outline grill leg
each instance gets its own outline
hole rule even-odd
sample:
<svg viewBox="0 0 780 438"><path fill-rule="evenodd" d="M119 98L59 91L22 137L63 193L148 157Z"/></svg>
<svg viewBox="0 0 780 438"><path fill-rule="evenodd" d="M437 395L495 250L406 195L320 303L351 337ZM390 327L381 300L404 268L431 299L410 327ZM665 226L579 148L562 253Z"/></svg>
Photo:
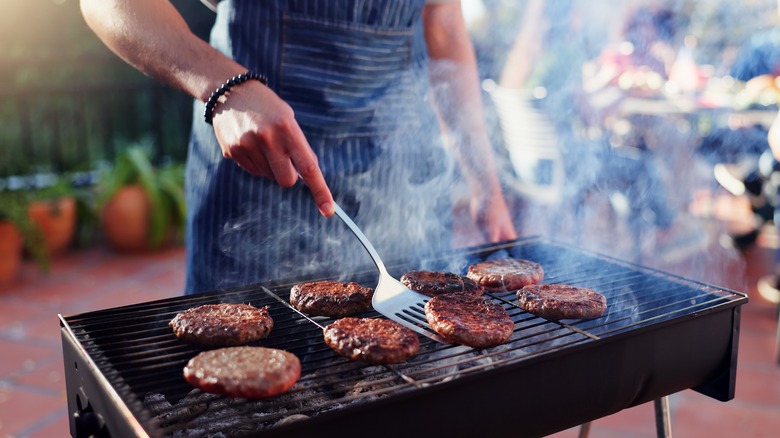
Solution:
<svg viewBox="0 0 780 438"><path fill-rule="evenodd" d="M667 395L654 401L657 436L660 438L672 438L671 423L669 407L669 399Z"/></svg>
<svg viewBox="0 0 780 438"><path fill-rule="evenodd" d="M667 395L654 401L657 436L659 438L672 438L671 423L669 407L669 400ZM581 424L578 438L587 438L591 427L591 422Z"/></svg>
<svg viewBox="0 0 780 438"><path fill-rule="evenodd" d="M578 438L586 438L588 437L591 425L591 422L586 422L588 423L583 423L580 427Z"/></svg>

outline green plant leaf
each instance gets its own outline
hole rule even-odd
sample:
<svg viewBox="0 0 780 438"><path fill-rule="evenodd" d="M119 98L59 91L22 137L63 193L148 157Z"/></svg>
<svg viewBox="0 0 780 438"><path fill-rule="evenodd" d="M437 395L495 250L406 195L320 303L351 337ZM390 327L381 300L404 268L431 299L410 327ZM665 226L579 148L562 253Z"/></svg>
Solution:
<svg viewBox="0 0 780 438"><path fill-rule="evenodd" d="M96 197L93 188L79 188L74 190L74 197L76 201L77 216L78 220L77 224L75 240L77 246L82 247L88 246L96 240L99 233L99 215L96 206Z"/></svg>
<svg viewBox="0 0 780 438"><path fill-rule="evenodd" d="M0 192L0 219L4 219L9 221L14 224L19 231L26 249L36 262L36 263L43 272L48 272L50 265L50 260L46 248L45 238L42 231L34 222L30 220L27 212L27 208L29 201L26 192Z"/></svg>
<svg viewBox="0 0 780 438"><path fill-rule="evenodd" d="M155 167L151 160L151 152L150 145L146 143L138 143L125 147L117 154L113 168L101 174L99 196L96 206L96 211L101 211L109 200L123 187L136 184L141 185L150 203L148 246L152 249L159 248L174 231L180 236L185 226L186 214L186 204L184 192L184 166L180 164L173 165L162 168Z"/></svg>
<svg viewBox="0 0 780 438"><path fill-rule="evenodd" d="M184 230L186 219L186 199L183 187L184 183L184 175L181 166L162 168L159 173L159 181L162 193L169 198L170 202L172 216L171 219L173 228L180 232Z"/></svg>
<svg viewBox="0 0 780 438"><path fill-rule="evenodd" d="M97 206L99 210L123 187L127 185L134 184L138 178L138 172L129 158L127 152L123 151L117 155L114 166L110 169L101 173L99 184L101 188L97 201Z"/></svg>

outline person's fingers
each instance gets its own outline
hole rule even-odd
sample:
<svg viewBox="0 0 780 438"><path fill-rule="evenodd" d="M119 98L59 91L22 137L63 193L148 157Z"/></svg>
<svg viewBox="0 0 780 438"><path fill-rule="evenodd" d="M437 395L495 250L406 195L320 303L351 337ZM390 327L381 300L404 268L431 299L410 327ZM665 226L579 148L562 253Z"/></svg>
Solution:
<svg viewBox="0 0 780 438"><path fill-rule="evenodd" d="M283 187L292 187L298 180L299 176L307 186L312 194L313 199L322 215L326 217L330 217L335 213L333 197L321 172L316 158L312 151L310 155L306 154L297 154L296 156L305 158L292 159L287 155L276 155L268 158L270 169L276 182Z"/></svg>
<svg viewBox="0 0 780 438"><path fill-rule="evenodd" d="M272 177L268 171L266 164L265 169L257 164L257 160L253 159L251 155L242 147L232 147L230 150L230 158L241 168L254 176L267 177Z"/></svg>
<svg viewBox="0 0 780 438"><path fill-rule="evenodd" d="M333 197L327 185L315 158L304 159L302 164L292 162L288 156L282 156L269 161L272 170L277 183L284 187L292 187L297 181L299 176L307 186L312 194L313 199L322 215L326 217L330 217L335 213ZM293 179L289 179L291 175Z"/></svg>
<svg viewBox="0 0 780 438"><path fill-rule="evenodd" d="M510 214L508 209L502 198L494 199L486 205L479 202L472 201L471 210L475 223L482 231L486 243L493 243L503 241L516 239L518 235Z"/></svg>
<svg viewBox="0 0 780 438"><path fill-rule="evenodd" d="M300 128L293 120L293 122L279 125L281 129L276 132L276 136L270 138L266 137L266 157L277 182L284 187L290 187L298 181L299 176L311 191L314 200L321 214L326 217L332 216L335 212L333 198L319 167L318 160Z"/></svg>
<svg viewBox="0 0 780 438"><path fill-rule="evenodd" d="M274 176L269 164L268 164L267 160L263 159L261 159L259 163L255 162L259 170L261 176L268 179L273 180Z"/></svg>
<svg viewBox="0 0 780 438"><path fill-rule="evenodd" d="M507 210L502 206L496 209L494 213L490 236L491 242L496 242L508 240L513 240L517 238L517 233L513 223Z"/></svg>
<svg viewBox="0 0 780 438"><path fill-rule="evenodd" d="M321 214L326 217L332 216L335 212L334 201L330 190L321 172L319 172L319 167L316 172L309 171L305 172L308 176L304 177L303 171L300 175L309 188L312 194L312 196Z"/></svg>
<svg viewBox="0 0 780 438"><path fill-rule="evenodd" d="M490 236L491 242L498 242L517 239L517 235L516 231L514 227L511 223L502 223L498 228L494 229Z"/></svg>
<svg viewBox="0 0 780 438"><path fill-rule="evenodd" d="M268 98L263 108L273 106L276 110L265 113L272 115L265 117L240 117L241 94L232 97L230 101L239 113L220 113L214 120L215 133L226 158L231 158L241 167L254 175L269 177L282 187L288 188L294 186L300 177L309 188L320 213L327 217L335 213L333 198L319 167L318 160L296 120L292 109L278 98ZM269 92L268 88L263 88L264 92ZM246 100L245 104L256 100Z"/></svg>
<svg viewBox="0 0 780 438"><path fill-rule="evenodd" d="M278 120L273 124L273 128L260 131L254 140L256 144L251 149L251 153L257 156L262 156L268 164L274 180L281 186L285 188L293 187L298 179L298 174L292 162L293 151L302 148L309 148L308 143L304 141L296 143L296 138L291 134L297 127L296 121L292 118L288 120Z"/></svg>
<svg viewBox="0 0 780 438"><path fill-rule="evenodd" d="M274 151L272 145L275 143L269 139L264 139L263 136L251 135L245 135L240 138L240 143L226 148L223 155L237 163L240 167L255 176L260 176L272 180L285 187L291 187L295 182L295 178L287 178L287 180L277 178L277 173L283 173L278 170L284 166L292 168L289 157L285 156L281 150Z"/></svg>
<svg viewBox="0 0 780 438"><path fill-rule="evenodd" d="M300 177L309 188L321 214L326 217L330 217L335 213L333 197L321 171L316 154L314 153L300 130L296 130L293 134L296 141L300 144L305 144L304 148L295 148L291 154L291 158L296 170Z"/></svg>
<svg viewBox="0 0 780 438"><path fill-rule="evenodd" d="M242 159L251 162L257 170L256 176L261 176L279 183L276 177L273 169L274 163L269 162L269 156L264 151L265 146L260 138L252 136L244 139L244 147L240 148L240 152Z"/></svg>
<svg viewBox="0 0 780 438"><path fill-rule="evenodd" d="M275 179L273 173L268 163L264 157L251 154L248 154L248 160L252 163L254 172L252 172L253 175L263 177L271 180Z"/></svg>
<svg viewBox="0 0 780 438"><path fill-rule="evenodd" d="M296 171L289 155L279 153L275 151L269 151L266 157L275 180L279 185L285 188L290 188L297 182L298 178Z"/></svg>

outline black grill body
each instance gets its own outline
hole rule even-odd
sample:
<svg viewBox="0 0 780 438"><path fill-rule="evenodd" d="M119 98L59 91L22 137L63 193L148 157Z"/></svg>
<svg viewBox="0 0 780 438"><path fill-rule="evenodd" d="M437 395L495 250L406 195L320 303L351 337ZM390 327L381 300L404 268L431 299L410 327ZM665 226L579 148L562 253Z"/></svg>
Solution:
<svg viewBox="0 0 780 438"><path fill-rule="evenodd" d="M608 310L603 317L588 321L573 320L549 321L517 309L514 291L488 294L506 307L515 324L515 333L507 344L482 350L421 339L420 353L401 365L378 366L349 361L329 349L322 340L322 327L333 321L327 318L308 318L288 306L290 286L307 278L156 301L60 318L72 436L365 436L539 436L550 434L689 388L724 402L734 397L740 314L746 295L595 254L539 237L450 253L437 258L388 265L396 277L411 269L443 270L464 274L469 264L493 258L515 257L533 260L545 267L544 283L563 283L591 288L607 296ZM288 394L261 401L231 399L200 392L185 382L181 371L188 360L203 350L177 340L167 324L178 312L204 303L239 302L269 306L275 325L270 337L250 344L285 349L302 359L302 378ZM375 286L377 275L368 271L350 276L349 280ZM372 312L360 316L379 316Z"/></svg>

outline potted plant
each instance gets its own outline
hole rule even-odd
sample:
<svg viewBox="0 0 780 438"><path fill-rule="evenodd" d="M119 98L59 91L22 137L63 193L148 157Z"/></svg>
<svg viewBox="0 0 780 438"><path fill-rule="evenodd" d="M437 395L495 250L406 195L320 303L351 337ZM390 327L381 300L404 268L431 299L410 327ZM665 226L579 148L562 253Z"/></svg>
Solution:
<svg viewBox="0 0 780 438"><path fill-rule="evenodd" d="M4 196L0 205L0 237L0 284L6 283L15 278L21 266L23 251L23 242L19 230L11 216L11 209L15 209Z"/></svg>
<svg viewBox="0 0 780 438"><path fill-rule="evenodd" d="M42 234L45 248L48 256L52 257L60 254L71 245L76 234L77 224L77 199L75 191L66 178L53 177L53 181L39 188L27 190L26 195L28 199L26 208L28 217L38 228Z"/></svg>
<svg viewBox="0 0 780 438"><path fill-rule="evenodd" d="M49 264L49 259L43 234L36 224L31 221L27 213L28 201L24 191L1 191L0 196L0 283L5 283L15 278L21 266L25 248L44 272L48 272Z"/></svg>
<svg viewBox="0 0 780 438"><path fill-rule="evenodd" d="M135 144L119 152L112 168L102 174L99 184L98 208L103 236L111 247L122 252L130 252L154 250L175 239L181 239L184 228L186 208L183 185L184 177L182 165L159 167L153 165L147 148Z"/></svg>

